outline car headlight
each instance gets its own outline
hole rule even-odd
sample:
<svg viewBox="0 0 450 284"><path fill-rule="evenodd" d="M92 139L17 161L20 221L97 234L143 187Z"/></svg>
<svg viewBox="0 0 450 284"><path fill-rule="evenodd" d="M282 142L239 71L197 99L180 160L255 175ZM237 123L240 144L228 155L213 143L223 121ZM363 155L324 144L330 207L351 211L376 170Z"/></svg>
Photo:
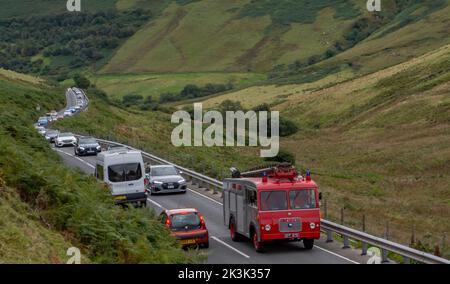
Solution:
<svg viewBox="0 0 450 284"><path fill-rule="evenodd" d="M177 182L179 183L185 183L187 181L184 179L182 179Z"/></svg>
<svg viewBox="0 0 450 284"><path fill-rule="evenodd" d="M83 147L79 147L80 150L83 151L86 149Z"/></svg>
<svg viewBox="0 0 450 284"><path fill-rule="evenodd" d="M309 224L311 229L315 229L316 228L316 224L312 222Z"/></svg>
<svg viewBox="0 0 450 284"><path fill-rule="evenodd" d="M271 227L268 223L266 226L265 224L265 229L266 231L270 231L271 229Z"/></svg>
<svg viewBox="0 0 450 284"><path fill-rule="evenodd" d="M101 150L101 146L100 145L96 147L97 150Z"/></svg>
<svg viewBox="0 0 450 284"><path fill-rule="evenodd" d="M163 182L159 181L154 181L151 183L156 184L163 184Z"/></svg>

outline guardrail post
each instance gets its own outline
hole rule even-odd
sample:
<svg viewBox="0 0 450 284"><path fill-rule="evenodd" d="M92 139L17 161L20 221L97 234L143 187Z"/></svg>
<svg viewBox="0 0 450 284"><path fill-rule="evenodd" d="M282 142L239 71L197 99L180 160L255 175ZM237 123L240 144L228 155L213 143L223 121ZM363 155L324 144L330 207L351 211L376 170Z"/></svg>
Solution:
<svg viewBox="0 0 450 284"><path fill-rule="evenodd" d="M344 244L342 248L345 249L351 248L350 247L349 240L348 236L344 235L343 238L343 240Z"/></svg>
<svg viewBox="0 0 450 284"><path fill-rule="evenodd" d="M361 242L362 247L362 251L361 255L367 255L367 251L368 247L367 243L363 242ZM366 230L366 221L365 214L363 214L362 227L362 231L365 232Z"/></svg>
<svg viewBox="0 0 450 284"><path fill-rule="evenodd" d="M389 262L388 257L388 251L384 249L381 250L382 256L382 263L386 263ZM386 229L385 236L386 240L389 240L389 223L387 220L386 225Z"/></svg>
<svg viewBox="0 0 450 284"><path fill-rule="evenodd" d="M326 240L327 243L333 242L333 238L332 231L330 230L326 230L327 239Z"/></svg>

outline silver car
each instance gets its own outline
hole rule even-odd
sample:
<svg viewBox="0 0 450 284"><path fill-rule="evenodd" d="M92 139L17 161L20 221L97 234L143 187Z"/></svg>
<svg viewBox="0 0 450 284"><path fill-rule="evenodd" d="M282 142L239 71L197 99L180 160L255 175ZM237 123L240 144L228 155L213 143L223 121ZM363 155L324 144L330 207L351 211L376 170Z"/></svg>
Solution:
<svg viewBox="0 0 450 284"><path fill-rule="evenodd" d="M181 176L181 172L177 170L174 166L170 165L156 165L150 167L150 172L146 176L148 181L147 184L147 189L151 194L176 193L185 193L187 188L186 180Z"/></svg>

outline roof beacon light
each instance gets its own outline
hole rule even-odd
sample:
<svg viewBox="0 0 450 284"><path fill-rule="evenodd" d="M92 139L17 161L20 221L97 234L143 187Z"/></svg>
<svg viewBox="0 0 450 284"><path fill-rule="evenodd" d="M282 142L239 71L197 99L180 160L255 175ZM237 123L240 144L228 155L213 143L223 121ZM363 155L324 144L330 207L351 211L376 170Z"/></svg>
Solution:
<svg viewBox="0 0 450 284"><path fill-rule="evenodd" d="M311 181L312 180L311 177L311 173L309 169L307 169L306 174L306 181Z"/></svg>
<svg viewBox="0 0 450 284"><path fill-rule="evenodd" d="M267 172L263 172L262 181L264 183L268 182L268 179Z"/></svg>

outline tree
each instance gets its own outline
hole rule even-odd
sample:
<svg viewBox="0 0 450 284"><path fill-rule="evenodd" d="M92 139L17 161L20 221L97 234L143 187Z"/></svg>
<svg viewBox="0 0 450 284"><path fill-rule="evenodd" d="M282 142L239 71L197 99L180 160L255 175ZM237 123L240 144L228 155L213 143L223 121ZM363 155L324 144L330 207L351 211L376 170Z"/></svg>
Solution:
<svg viewBox="0 0 450 284"><path fill-rule="evenodd" d="M74 75L73 79L75 83L76 86L82 89L87 89L91 84L91 82L86 77L78 73Z"/></svg>

